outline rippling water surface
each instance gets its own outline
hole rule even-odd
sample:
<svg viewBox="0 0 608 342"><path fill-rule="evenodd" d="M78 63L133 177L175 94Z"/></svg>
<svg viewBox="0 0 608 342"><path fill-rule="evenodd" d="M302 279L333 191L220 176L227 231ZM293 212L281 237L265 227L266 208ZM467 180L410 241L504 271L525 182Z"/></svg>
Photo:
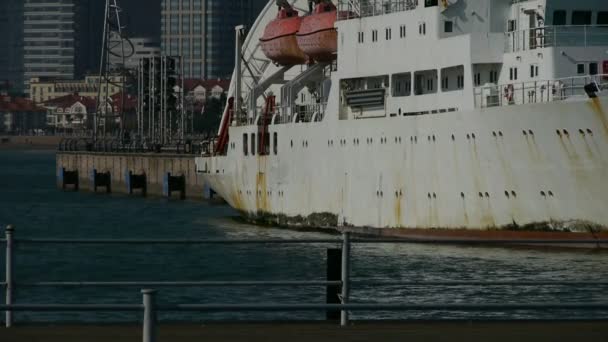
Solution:
<svg viewBox="0 0 608 342"><path fill-rule="evenodd" d="M53 152L32 152L0 151L0 225L16 224L16 238L106 238L195 239L218 238L315 238L328 236L319 233L299 232L247 225L236 219L236 213L228 207L195 202L179 202L153 198L145 199L117 195L65 192L55 189ZM23 245L17 247L16 276L18 282L51 281L184 281L207 280L324 280L326 245L281 245L133 246ZM495 248L384 244L354 246L352 272L354 279L397 280L501 280L608 281L608 253L587 251L554 251ZM359 287L352 288L352 302L421 303L453 303L608 302L608 287L527 286L523 287ZM259 288L238 287L234 288L162 288L157 299L162 303L322 303L325 299L324 288ZM35 288L19 287L17 294L17 303L140 303L139 288ZM396 313L385 312L352 314L354 319L397 318L429 319L434 318L608 318L608 312L566 311L543 312L528 311L485 313L444 312L446 311ZM323 319L324 313L303 312L292 314L264 313L163 313L160 318L176 320L237 319ZM71 321L139 319L139 315L120 313L87 314L65 313L20 313L16 314L18 320L67 320ZM0 262L4 265L4 247L1 247Z"/></svg>

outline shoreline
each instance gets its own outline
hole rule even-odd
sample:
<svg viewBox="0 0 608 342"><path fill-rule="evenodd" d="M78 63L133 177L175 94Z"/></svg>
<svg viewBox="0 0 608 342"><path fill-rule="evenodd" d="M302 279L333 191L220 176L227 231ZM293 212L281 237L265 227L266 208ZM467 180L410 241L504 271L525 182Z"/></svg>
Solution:
<svg viewBox="0 0 608 342"><path fill-rule="evenodd" d="M64 137L60 136L14 136L0 135L0 150L57 150L59 144Z"/></svg>

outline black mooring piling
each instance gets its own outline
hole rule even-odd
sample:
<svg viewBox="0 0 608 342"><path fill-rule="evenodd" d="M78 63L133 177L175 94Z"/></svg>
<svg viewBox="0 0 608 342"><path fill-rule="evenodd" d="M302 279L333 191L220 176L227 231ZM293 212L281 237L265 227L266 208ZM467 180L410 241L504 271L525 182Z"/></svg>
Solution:
<svg viewBox="0 0 608 342"><path fill-rule="evenodd" d="M326 280L329 281L341 281L341 265L342 249L329 248L331 249L327 249ZM339 285L326 285L326 304L340 304L341 302L340 298L341 286ZM326 310L326 320L336 321L340 321L340 310Z"/></svg>
<svg viewBox="0 0 608 342"><path fill-rule="evenodd" d="M91 186L94 192L97 192L97 187L101 187L105 188L106 192L107 193L111 193L111 174L108 170L108 172L99 172L95 169L94 168L91 172L90 176Z"/></svg>
<svg viewBox="0 0 608 342"><path fill-rule="evenodd" d="M179 191L180 195L180 199L184 200L186 197L186 180L184 175L176 176L172 176L171 173L166 173L163 179L163 196L170 198L173 192Z"/></svg>
<svg viewBox="0 0 608 342"><path fill-rule="evenodd" d="M143 197L147 196L147 178L145 173L141 174L133 174L132 171L127 170L125 174L125 181L128 195L132 195L137 189L141 190L141 194Z"/></svg>
<svg viewBox="0 0 608 342"><path fill-rule="evenodd" d="M69 171L64 168L61 168L59 174L59 180L63 190L67 189L67 185L72 185L74 190L77 191L79 190L79 181L78 170L70 171Z"/></svg>

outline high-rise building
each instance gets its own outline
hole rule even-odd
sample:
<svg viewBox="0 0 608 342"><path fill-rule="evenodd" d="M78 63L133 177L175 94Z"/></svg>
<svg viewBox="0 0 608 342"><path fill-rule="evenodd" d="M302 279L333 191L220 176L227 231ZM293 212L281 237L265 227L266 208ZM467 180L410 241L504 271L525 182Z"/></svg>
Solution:
<svg viewBox="0 0 608 342"><path fill-rule="evenodd" d="M241 24L248 26L252 24L269 0L161 0L161 50L164 55L182 56L184 61L184 75L188 78L226 78L231 76L234 65L234 27Z"/></svg>
<svg viewBox="0 0 608 342"><path fill-rule="evenodd" d="M2 0L0 3L0 31L2 34L0 41L0 88L13 92L21 92L23 89L23 0Z"/></svg>
<svg viewBox="0 0 608 342"><path fill-rule="evenodd" d="M24 49L23 61L24 87L25 93L29 92L29 79L36 77L49 77L61 79L73 79L85 73L94 71L100 57L101 41L103 25L103 1L85 0L23 0L23 41Z"/></svg>

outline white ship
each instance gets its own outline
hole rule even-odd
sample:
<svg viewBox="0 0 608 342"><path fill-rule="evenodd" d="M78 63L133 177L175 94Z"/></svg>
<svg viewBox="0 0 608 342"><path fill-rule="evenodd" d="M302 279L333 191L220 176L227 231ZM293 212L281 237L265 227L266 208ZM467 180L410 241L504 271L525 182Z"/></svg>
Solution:
<svg viewBox="0 0 608 342"><path fill-rule="evenodd" d="M212 189L246 217L261 222L288 226L333 227L380 235L500 237L556 237L588 235L607 236L608 220L608 98L602 90L608 87L608 0L503 0L315 1L270 1L246 36L237 28L236 66L218 138L209 144L207 153L196 159L197 170Z"/></svg>

